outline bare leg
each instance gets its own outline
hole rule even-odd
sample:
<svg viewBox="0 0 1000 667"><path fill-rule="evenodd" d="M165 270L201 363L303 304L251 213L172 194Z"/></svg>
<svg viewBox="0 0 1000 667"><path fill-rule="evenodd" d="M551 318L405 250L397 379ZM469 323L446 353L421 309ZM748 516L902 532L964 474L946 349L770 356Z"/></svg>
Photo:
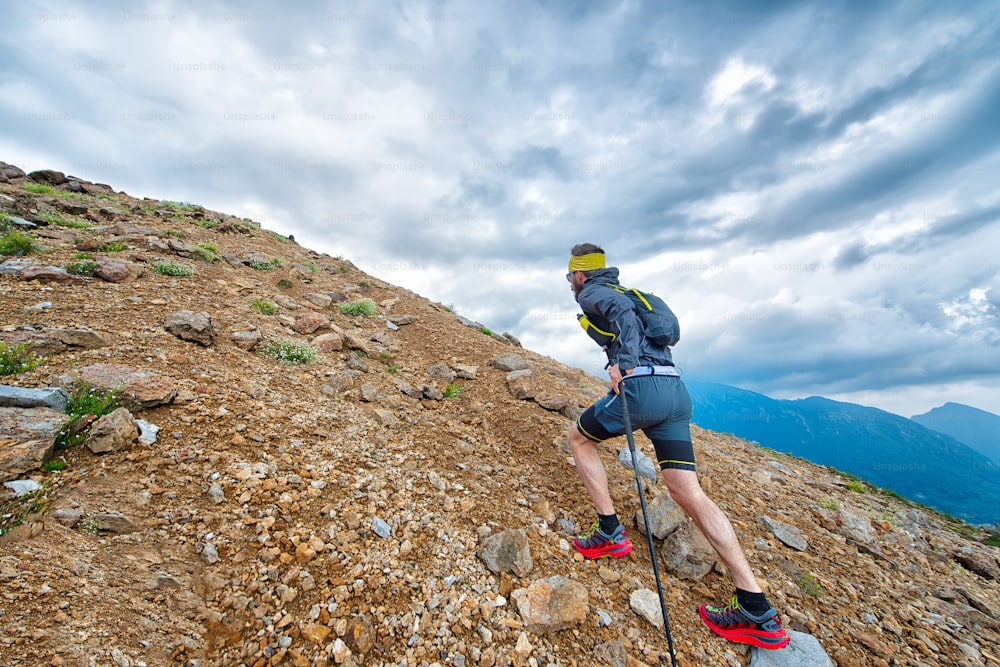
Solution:
<svg viewBox="0 0 1000 667"><path fill-rule="evenodd" d="M701 532L711 544L729 571L737 587L750 592L762 592L750 567L730 521L714 501L707 496L701 487L695 472L686 470L665 469L660 471L672 498L693 520Z"/></svg>
<svg viewBox="0 0 1000 667"><path fill-rule="evenodd" d="M615 513L613 503L610 495L606 470L597 450L596 443L585 437L574 423L568 431L567 440L576 465L577 472L589 495L598 514L610 515Z"/></svg>

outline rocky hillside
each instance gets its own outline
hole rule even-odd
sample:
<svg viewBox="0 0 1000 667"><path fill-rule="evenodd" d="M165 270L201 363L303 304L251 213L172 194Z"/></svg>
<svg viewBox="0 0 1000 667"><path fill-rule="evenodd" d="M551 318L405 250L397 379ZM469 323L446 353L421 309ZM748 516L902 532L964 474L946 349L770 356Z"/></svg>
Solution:
<svg viewBox="0 0 1000 667"><path fill-rule="evenodd" d="M31 173L0 162L0 309L6 373L0 417L0 470L7 485L0 500L0 665L645 665L670 664L664 634L644 602L655 585L644 537L633 527L634 553L621 561L583 562L568 542L594 518L564 442L569 419L606 390L601 381L520 347L512 336L491 335L442 306L356 269L348 260L316 253L246 220L188 205L143 199L53 171ZM729 598L731 586L657 483L645 486L679 665L742 665L798 656L814 639L836 665L1000 665L1000 562L974 531L831 471L724 435L694 429L702 483L730 515L768 594L797 634L790 648L767 656L721 641L699 623L696 606ZM612 447L604 447L613 493L623 518L639 508L635 480ZM94 396L114 391L119 409L99 419L66 415L66 402L88 388Z"/></svg>

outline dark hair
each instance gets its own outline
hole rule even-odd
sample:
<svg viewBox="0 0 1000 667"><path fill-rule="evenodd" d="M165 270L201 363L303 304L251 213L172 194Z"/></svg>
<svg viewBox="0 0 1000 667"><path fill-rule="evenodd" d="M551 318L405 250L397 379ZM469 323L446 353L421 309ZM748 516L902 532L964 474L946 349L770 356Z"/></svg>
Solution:
<svg viewBox="0 0 1000 667"><path fill-rule="evenodd" d="M605 254L605 251L597 245L589 243L582 243L574 246L571 251L571 255L578 256L595 253Z"/></svg>
<svg viewBox="0 0 1000 667"><path fill-rule="evenodd" d="M582 243L574 246L571 250L571 256L578 256L595 253L605 254L605 251L597 245L589 243ZM583 271L584 276L589 277L597 271L602 269L595 269L593 270Z"/></svg>

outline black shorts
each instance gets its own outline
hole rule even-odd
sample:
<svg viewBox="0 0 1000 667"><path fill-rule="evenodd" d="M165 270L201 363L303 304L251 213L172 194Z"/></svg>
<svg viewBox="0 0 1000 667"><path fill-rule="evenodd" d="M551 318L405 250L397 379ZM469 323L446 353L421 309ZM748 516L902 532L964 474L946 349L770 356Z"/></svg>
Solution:
<svg viewBox="0 0 1000 667"><path fill-rule="evenodd" d="M695 459L690 433L692 406L690 396L682 380L673 376L654 375L634 377L625 376L620 389L626 393L632 430L640 430L652 441L660 468L695 470ZM588 408L577 421L577 427L586 438L599 443L626 433L620 397L610 391L609 394Z"/></svg>

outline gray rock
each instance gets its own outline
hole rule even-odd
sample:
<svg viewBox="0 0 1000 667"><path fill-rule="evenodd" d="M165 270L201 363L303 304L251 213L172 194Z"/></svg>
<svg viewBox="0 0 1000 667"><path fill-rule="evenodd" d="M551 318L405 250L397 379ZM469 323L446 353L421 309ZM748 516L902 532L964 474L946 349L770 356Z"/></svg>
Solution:
<svg viewBox="0 0 1000 667"><path fill-rule="evenodd" d="M110 413L99 418L92 425L90 434L87 440L87 448L94 453L106 453L128 449L138 436L138 431L131 413L125 407L120 407Z"/></svg>
<svg viewBox="0 0 1000 667"><path fill-rule="evenodd" d="M0 274L9 275L19 275L22 269L33 264L32 260L20 259L8 260L0 263Z"/></svg>
<svg viewBox="0 0 1000 667"><path fill-rule="evenodd" d="M372 402L376 400L378 395L378 390L374 385L370 384L361 385L359 397L362 402Z"/></svg>
<svg viewBox="0 0 1000 667"><path fill-rule="evenodd" d="M207 494L210 500L215 504L220 504L226 500L224 489L219 483L215 482L211 484Z"/></svg>
<svg viewBox="0 0 1000 667"><path fill-rule="evenodd" d="M511 371L507 374L506 379L509 391L515 398L523 400L533 398L535 394L535 388L533 372L529 369Z"/></svg>
<svg viewBox="0 0 1000 667"><path fill-rule="evenodd" d="M651 590L644 588L638 588L631 593L629 599L630 608L637 614L655 627L662 629L664 626L663 617L657 593Z"/></svg>
<svg viewBox="0 0 1000 667"><path fill-rule="evenodd" d="M788 629L790 640L789 644L784 648L779 650L768 650L751 647L750 651L751 655L750 667L835 667L833 662L814 636Z"/></svg>
<svg viewBox="0 0 1000 667"><path fill-rule="evenodd" d="M180 310L169 314L166 318L164 326L167 331L181 339L193 342L206 347L214 344L215 332L209 314L203 311L197 313L186 310Z"/></svg>
<svg viewBox="0 0 1000 667"><path fill-rule="evenodd" d="M95 272L96 276L108 282L117 283L123 283L135 278L127 262L118 259L108 258L97 260L97 268Z"/></svg>
<svg viewBox="0 0 1000 667"><path fill-rule="evenodd" d="M0 385L0 407L18 407L23 408L46 407L57 412L65 412L68 400L68 394L61 388L34 389Z"/></svg>
<svg viewBox="0 0 1000 667"><path fill-rule="evenodd" d="M444 362L437 362L428 368L428 377L439 379L448 383L452 382L456 376L455 372Z"/></svg>
<svg viewBox="0 0 1000 667"><path fill-rule="evenodd" d="M876 536L870 521L867 517L860 516L852 513L845 509L840 509L835 516L835 520L837 524L837 531L843 535L861 543L868 544L873 544L876 540Z"/></svg>
<svg viewBox="0 0 1000 667"><path fill-rule="evenodd" d="M710 572L718 559L716 552L708 541L692 521L687 521L667 537L663 544L662 553L665 567L677 577L694 581L698 581Z"/></svg>
<svg viewBox="0 0 1000 667"><path fill-rule="evenodd" d="M13 491L18 496L33 492L38 490L42 487L37 481L29 479L23 480L11 480L3 483L3 486Z"/></svg>
<svg viewBox="0 0 1000 667"><path fill-rule="evenodd" d="M85 349L97 349L108 345L107 341L99 334L93 331L86 329L46 328L45 332L53 336L59 341L67 346L84 348Z"/></svg>
<svg viewBox="0 0 1000 667"><path fill-rule="evenodd" d="M258 331L236 331L231 334L231 339L234 345L244 350L249 351L253 350L260 342L262 338L262 334Z"/></svg>
<svg viewBox="0 0 1000 667"><path fill-rule="evenodd" d="M422 384L420 388L422 397L430 400L439 401L444 399L444 395L442 391L433 385L426 384Z"/></svg>
<svg viewBox="0 0 1000 667"><path fill-rule="evenodd" d="M654 537L661 540L666 538L680 527L687 517L683 510L672 499L668 493L659 493L646 506L650 530ZM634 514L634 519L640 533L645 534L645 523L640 509Z"/></svg>
<svg viewBox="0 0 1000 667"><path fill-rule="evenodd" d="M606 611L602 610L598 610L598 627L606 627L612 625L612 619L610 615Z"/></svg>
<svg viewBox="0 0 1000 667"><path fill-rule="evenodd" d="M778 540L790 547L800 551L805 551L808 547L808 543L799 529L789 524L771 519L768 515L763 515L757 519L759 525L772 532Z"/></svg>
<svg viewBox="0 0 1000 667"><path fill-rule="evenodd" d="M210 542L205 542L202 547L201 556L206 563L210 565L219 562L220 557L216 546Z"/></svg>
<svg viewBox="0 0 1000 667"><path fill-rule="evenodd" d="M475 379L478 371L478 366L468 365L456 364L451 367L455 372L456 376L463 379Z"/></svg>
<svg viewBox="0 0 1000 667"><path fill-rule="evenodd" d="M523 577L530 573L533 568L533 563L525 531L521 529L509 529L497 534L489 536L482 540L478 556L492 572L497 573L510 571L518 576Z"/></svg>
<svg viewBox="0 0 1000 667"><path fill-rule="evenodd" d="M589 596L585 586L561 575L555 576L534 582L526 588L514 590L511 595L528 630L536 634L540 634L557 631L583 623L589 613Z"/></svg>
<svg viewBox="0 0 1000 667"><path fill-rule="evenodd" d="M0 448L0 481L12 480L25 473L35 470L51 457L57 435L71 417L47 408L16 408L0 407L0 441L9 440L13 443Z"/></svg>
<svg viewBox="0 0 1000 667"><path fill-rule="evenodd" d="M526 359L519 354L511 353L495 358L490 361L490 365L505 371L516 371L528 369L529 365Z"/></svg>
<svg viewBox="0 0 1000 667"><path fill-rule="evenodd" d="M372 521L372 528L376 535L382 538L386 538L390 537L392 533L392 529L390 525L379 517L374 517Z"/></svg>
<svg viewBox="0 0 1000 667"><path fill-rule="evenodd" d="M637 460L640 475L648 479L653 483L657 482L659 475L655 462L637 447L636 452L636 462ZM620 464L630 470L633 470L633 463L630 449L626 447L619 452L618 459Z"/></svg>
<svg viewBox="0 0 1000 667"><path fill-rule="evenodd" d="M84 510L77 508L60 508L53 511L52 514L53 518L61 524L73 528L84 516Z"/></svg>
<svg viewBox="0 0 1000 667"><path fill-rule="evenodd" d="M97 530L124 534L137 531L138 527L132 520L117 512L106 512L97 514L93 517Z"/></svg>

